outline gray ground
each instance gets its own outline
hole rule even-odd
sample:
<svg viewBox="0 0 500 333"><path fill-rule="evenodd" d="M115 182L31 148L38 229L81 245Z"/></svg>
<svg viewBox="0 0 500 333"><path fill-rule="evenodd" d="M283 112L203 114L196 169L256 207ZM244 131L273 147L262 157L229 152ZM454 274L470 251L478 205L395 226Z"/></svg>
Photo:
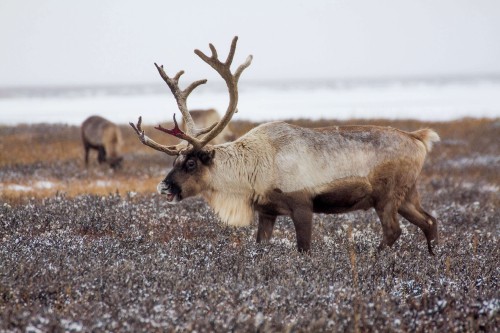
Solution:
<svg viewBox="0 0 500 333"><path fill-rule="evenodd" d="M70 200L62 196L16 208L5 204L0 208L2 234L0 249L0 328L6 330L132 331L168 329L186 331L251 331L259 329L277 331L295 330L322 331L415 331L496 331L499 326L498 264L500 259L498 244L499 210L487 203L483 190L474 188L475 201L444 205L455 192L442 187L436 187L433 202L426 204L441 220L441 243L435 258L428 255L423 235L414 226L403 221L403 235L393 248L379 253L375 251L381 232L375 214L362 212L338 216L316 215L313 249L308 256L295 252L293 224L287 219L279 220L273 243L257 246L254 241L255 226L239 229L221 226L202 200L189 200L178 206L167 206L155 196L111 197L85 196Z"/></svg>
<svg viewBox="0 0 500 333"><path fill-rule="evenodd" d="M428 254L424 237L418 229L401 218L402 236L393 247L378 253L376 249L381 236L381 226L373 211L337 215L315 215L312 251L305 256L296 252L293 224L288 218L279 218L272 243L264 245L255 244L256 225L239 229L222 226L207 205L200 199L187 200L176 206L167 205L158 195L85 195L67 199L63 194L45 199L34 199L22 204L0 203L0 331L12 332L79 331L196 331L200 332L217 331L287 331L472 332L498 332L500 327L499 248L500 214L497 172L500 165L498 144L491 133L485 142L445 140L427 161L419 187L424 207L439 219L440 225L440 242L434 258ZM474 142L474 152L462 153L456 148ZM15 171L28 166L8 166Z"/></svg>

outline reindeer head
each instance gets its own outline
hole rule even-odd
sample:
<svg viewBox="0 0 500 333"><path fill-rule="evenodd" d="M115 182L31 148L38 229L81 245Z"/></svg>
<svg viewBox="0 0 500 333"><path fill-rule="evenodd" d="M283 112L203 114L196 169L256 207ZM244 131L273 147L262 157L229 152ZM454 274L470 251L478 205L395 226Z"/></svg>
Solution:
<svg viewBox="0 0 500 333"><path fill-rule="evenodd" d="M252 56L248 56L245 62L238 67L234 74L231 73L230 67L232 63L238 38L234 36L227 59L224 63L219 60L215 47L210 43L209 46L212 54L210 58L199 50L194 51L199 57L217 71L226 83L229 95L229 104L225 113L221 120L205 128L197 129L187 107L187 99L190 93L198 86L207 83L206 79L193 82L184 91L179 88L178 81L185 71L179 71L172 79L167 75L162 66L155 65L159 73L170 89L175 97L186 127L185 133L179 127L174 114L174 129L167 129L159 125L154 128L187 142L187 144L180 144L176 146L164 146L147 137L141 127L142 117L139 117L137 124L130 123L143 144L167 154L177 156L172 169L163 181L158 184L157 189L160 194L166 195L168 202L175 203L185 198L196 195L207 189L210 178L209 171L215 155L215 151L211 145L206 144L220 134L230 121L233 115L237 112L238 94L237 86L239 78L243 71L251 64Z"/></svg>

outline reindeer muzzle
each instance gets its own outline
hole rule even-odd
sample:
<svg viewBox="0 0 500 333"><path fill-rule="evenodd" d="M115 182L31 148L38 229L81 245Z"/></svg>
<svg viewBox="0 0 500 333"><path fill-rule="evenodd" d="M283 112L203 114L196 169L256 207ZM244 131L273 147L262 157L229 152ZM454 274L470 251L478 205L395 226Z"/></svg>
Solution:
<svg viewBox="0 0 500 333"><path fill-rule="evenodd" d="M166 195L166 199L168 203L170 203L174 204L180 201L181 199L180 193L180 189L176 186L173 184L167 184L164 182L160 182L157 186L157 190L159 194Z"/></svg>

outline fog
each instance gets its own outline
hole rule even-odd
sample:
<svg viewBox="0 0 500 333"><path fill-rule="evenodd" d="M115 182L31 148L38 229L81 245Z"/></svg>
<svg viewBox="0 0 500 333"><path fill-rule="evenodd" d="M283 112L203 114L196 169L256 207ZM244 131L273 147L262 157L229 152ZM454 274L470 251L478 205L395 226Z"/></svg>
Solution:
<svg viewBox="0 0 500 333"><path fill-rule="evenodd" d="M192 52L196 47L208 53L208 42L214 43L222 56L227 52L232 37L238 34L240 38L235 62L240 62L249 54L254 54L254 62L244 75L249 80L321 79L493 76L500 74L500 44L497 39L500 28L500 2L494 0L388 1L353 0L323 1L306 1L292 0L285 3L260 0L250 2L220 1L133 1L129 0L115 1L90 0L78 2L53 0L1 0L0 5L0 87L25 86L45 86L152 83L159 81L153 62L164 63L168 73L174 73L181 69L187 70L186 79L216 78L216 74Z"/></svg>

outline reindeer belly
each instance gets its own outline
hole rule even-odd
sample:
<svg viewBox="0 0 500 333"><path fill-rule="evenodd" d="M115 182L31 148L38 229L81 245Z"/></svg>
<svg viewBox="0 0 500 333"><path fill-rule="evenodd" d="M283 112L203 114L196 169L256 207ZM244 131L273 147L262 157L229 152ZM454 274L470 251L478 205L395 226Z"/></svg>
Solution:
<svg viewBox="0 0 500 333"><path fill-rule="evenodd" d="M105 147L101 144L97 144L90 142L87 141L87 144L89 148L97 150L104 148Z"/></svg>
<svg viewBox="0 0 500 333"><path fill-rule="evenodd" d="M367 209L373 206L371 198L372 188L366 177L349 177L333 181L333 182L324 187L324 189L313 197L313 211L317 213L326 213L330 214L335 213L341 213L361 209Z"/></svg>
<svg viewBox="0 0 500 333"><path fill-rule="evenodd" d="M302 206L308 206L312 203L313 212L318 213L329 213L327 214L339 213L361 209L367 209L372 207L372 187L366 177L348 177L333 181L325 186L316 194L311 194L311 190L305 190L290 192L287 193L277 188L264 195L262 200L254 203L254 209L262 214L273 215L290 215L295 208Z"/></svg>

